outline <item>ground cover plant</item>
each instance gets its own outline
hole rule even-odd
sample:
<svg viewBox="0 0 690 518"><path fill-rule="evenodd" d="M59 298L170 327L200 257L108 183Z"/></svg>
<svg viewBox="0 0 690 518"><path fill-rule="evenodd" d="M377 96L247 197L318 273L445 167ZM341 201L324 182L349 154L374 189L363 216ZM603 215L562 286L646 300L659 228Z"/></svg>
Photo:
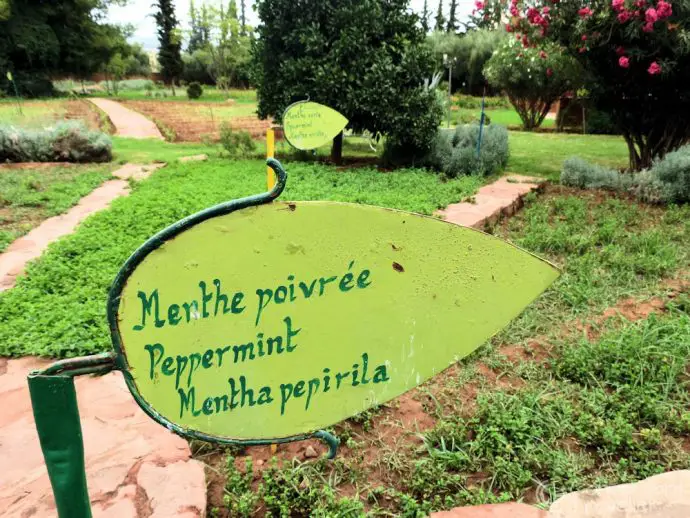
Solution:
<svg viewBox="0 0 690 518"><path fill-rule="evenodd" d="M114 201L109 209L94 215L81 225L76 233L54 243L43 257L28 267L26 278L19 280L16 287L0 296L0 355L40 354L57 357L86 354L110 348L104 307L107 290L115 275L128 256L146 239L162 228L194 212L220 202L266 190L265 164L262 160L236 161L212 159L207 162L194 164L173 163L144 182L135 183L132 195ZM475 176L444 182L437 175L421 170L404 170L381 172L371 169L339 171L332 167L316 164L286 163L290 179L283 200L324 199L372 204L430 214L435 210L474 193L481 183Z"/></svg>
<svg viewBox="0 0 690 518"><path fill-rule="evenodd" d="M59 167L6 168L0 169L0 253L4 250L13 240L28 232L46 218L62 213L74 205L84 196L110 177L113 168L109 165L68 165Z"/></svg>
<svg viewBox="0 0 690 518"><path fill-rule="evenodd" d="M157 101L124 101L126 106L140 112L153 120L159 126L167 140L183 142L201 142L206 140L219 141L222 123L231 124L235 130L243 130L248 132L255 138L265 137L266 131L271 125L270 121L259 120L256 114L256 105L251 103L235 103L234 101L222 104L196 101L179 101L162 103Z"/></svg>

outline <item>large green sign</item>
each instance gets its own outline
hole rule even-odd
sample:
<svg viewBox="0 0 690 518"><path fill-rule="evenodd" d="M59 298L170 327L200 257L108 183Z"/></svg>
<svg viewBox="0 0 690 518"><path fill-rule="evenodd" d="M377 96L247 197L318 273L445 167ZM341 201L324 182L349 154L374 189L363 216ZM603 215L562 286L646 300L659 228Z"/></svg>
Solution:
<svg viewBox="0 0 690 518"><path fill-rule="evenodd" d="M112 329L135 398L151 415L178 430L220 440L277 439L313 432L403 394L470 353L515 317L559 276L555 267L497 238L432 218L376 207L329 202L274 202L227 213L215 212L163 236L125 268L112 301Z"/></svg>
<svg viewBox="0 0 690 518"><path fill-rule="evenodd" d="M348 119L335 110L319 103L303 101L289 106L283 114L283 126L285 137L293 147L303 150L312 150L327 144L341 132L348 125Z"/></svg>

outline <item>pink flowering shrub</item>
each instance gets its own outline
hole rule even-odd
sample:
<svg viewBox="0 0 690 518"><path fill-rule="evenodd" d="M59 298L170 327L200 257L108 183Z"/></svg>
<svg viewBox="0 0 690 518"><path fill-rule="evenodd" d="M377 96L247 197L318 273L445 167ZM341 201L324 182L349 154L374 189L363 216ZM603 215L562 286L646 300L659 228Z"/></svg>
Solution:
<svg viewBox="0 0 690 518"><path fill-rule="evenodd" d="M581 64L587 79L586 87L598 109L607 113L618 126L628 145L630 156L630 169L637 170L649 167L654 159L661 157L690 140L690 46L690 0L486 0L485 5L503 6L504 18L509 20L507 28L525 48L541 47L546 40L560 45Z"/></svg>

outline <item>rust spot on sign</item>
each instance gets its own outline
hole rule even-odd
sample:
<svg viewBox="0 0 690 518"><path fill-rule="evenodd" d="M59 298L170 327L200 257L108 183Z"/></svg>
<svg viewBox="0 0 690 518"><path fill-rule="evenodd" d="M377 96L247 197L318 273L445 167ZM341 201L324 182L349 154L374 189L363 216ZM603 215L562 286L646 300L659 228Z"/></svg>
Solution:
<svg viewBox="0 0 690 518"><path fill-rule="evenodd" d="M392 250L395 251L399 251L403 248L400 247L398 247L393 243L391 243Z"/></svg>
<svg viewBox="0 0 690 518"><path fill-rule="evenodd" d="M405 271L403 266L400 264L396 262L393 262L392 265L394 270L398 272L402 273Z"/></svg>

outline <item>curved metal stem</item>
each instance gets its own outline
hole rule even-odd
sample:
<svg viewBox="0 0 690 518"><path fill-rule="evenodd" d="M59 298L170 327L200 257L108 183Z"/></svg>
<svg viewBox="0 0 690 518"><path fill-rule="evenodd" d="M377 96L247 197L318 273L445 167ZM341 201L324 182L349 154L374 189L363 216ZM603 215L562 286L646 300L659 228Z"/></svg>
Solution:
<svg viewBox="0 0 690 518"><path fill-rule="evenodd" d="M336 457L339 441L335 436L328 432L324 430L319 430L313 434L313 437L320 439L327 443L329 450L327 457L330 461Z"/></svg>

